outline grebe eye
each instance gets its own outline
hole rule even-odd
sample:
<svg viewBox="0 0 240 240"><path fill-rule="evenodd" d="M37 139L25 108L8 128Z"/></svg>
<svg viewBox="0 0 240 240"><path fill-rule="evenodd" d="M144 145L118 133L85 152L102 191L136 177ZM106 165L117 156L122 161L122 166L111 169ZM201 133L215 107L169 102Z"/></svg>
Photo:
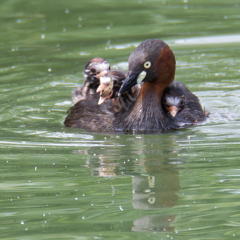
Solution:
<svg viewBox="0 0 240 240"><path fill-rule="evenodd" d="M144 64L144 68L146 68L147 69L151 67L151 62L150 61L146 61Z"/></svg>

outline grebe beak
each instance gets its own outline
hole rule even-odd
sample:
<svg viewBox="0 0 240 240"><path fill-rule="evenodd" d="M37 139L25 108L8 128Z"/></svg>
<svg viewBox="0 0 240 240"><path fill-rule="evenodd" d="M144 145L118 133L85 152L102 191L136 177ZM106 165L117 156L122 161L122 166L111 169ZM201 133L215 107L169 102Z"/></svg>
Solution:
<svg viewBox="0 0 240 240"><path fill-rule="evenodd" d="M135 85L137 84L137 79L140 73L130 72L129 72L127 77L124 81L119 91L118 97L119 96Z"/></svg>

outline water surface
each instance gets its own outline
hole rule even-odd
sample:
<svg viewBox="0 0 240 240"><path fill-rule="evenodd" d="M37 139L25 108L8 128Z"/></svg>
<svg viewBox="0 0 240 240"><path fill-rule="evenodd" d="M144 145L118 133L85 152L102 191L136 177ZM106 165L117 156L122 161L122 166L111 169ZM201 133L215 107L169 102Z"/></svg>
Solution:
<svg viewBox="0 0 240 240"><path fill-rule="evenodd" d="M61 1L47 1L13 0L0 2L0 32L1 36L0 47L1 52L0 65L0 122L1 126L0 137L1 166L0 185L0 239L185 239L238 239L240 234L239 186L240 176L239 150L240 136L240 80L239 56L240 44L239 34L240 20L238 1L143 0L135 1ZM93 134L80 129L68 129L62 125L68 109L72 105L70 92L84 81L82 72L87 61L93 57L100 56L109 61L112 65L127 71L127 60L129 55L139 43L150 38L159 38L167 42L174 51L177 62L176 79L187 85L199 98L205 109L211 113L209 119L205 124L187 129L154 135L121 135Z"/></svg>

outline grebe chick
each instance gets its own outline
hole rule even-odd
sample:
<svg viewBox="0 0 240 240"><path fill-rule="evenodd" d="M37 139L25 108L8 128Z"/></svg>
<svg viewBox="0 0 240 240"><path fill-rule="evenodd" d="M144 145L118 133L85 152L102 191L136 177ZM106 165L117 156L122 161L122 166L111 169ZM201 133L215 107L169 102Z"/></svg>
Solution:
<svg viewBox="0 0 240 240"><path fill-rule="evenodd" d="M163 108L173 117L175 117L177 113L181 112L183 109L185 105L186 99L184 93L181 89L176 86L175 82L174 82L169 86L167 87L164 93L163 100L162 98L163 104Z"/></svg>
<svg viewBox="0 0 240 240"><path fill-rule="evenodd" d="M87 99L90 96L88 95L92 95L96 94L96 90L98 87L100 82L99 81L100 76L104 73L102 72L109 71L110 69L110 65L107 61L102 58L97 57L92 59L85 65L84 74L85 79L83 85L73 90L72 95L73 102L74 104L78 102L79 101Z"/></svg>

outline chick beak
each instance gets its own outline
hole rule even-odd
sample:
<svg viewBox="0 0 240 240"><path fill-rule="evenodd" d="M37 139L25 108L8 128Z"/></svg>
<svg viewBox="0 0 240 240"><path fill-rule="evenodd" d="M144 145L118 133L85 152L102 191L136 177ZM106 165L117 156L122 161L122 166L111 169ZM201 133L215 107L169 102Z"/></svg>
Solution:
<svg viewBox="0 0 240 240"><path fill-rule="evenodd" d="M106 100L110 99L113 94L113 91L111 91L108 95L104 96L101 96L101 93L100 95L99 102L98 100L98 105L100 105L106 101Z"/></svg>
<svg viewBox="0 0 240 240"><path fill-rule="evenodd" d="M168 108L168 110L171 116L174 117L175 117L179 110L177 107L173 106L172 106Z"/></svg>
<svg viewBox="0 0 240 240"><path fill-rule="evenodd" d="M104 97L102 97L100 96L98 103L98 105L100 105L105 102L108 98Z"/></svg>
<svg viewBox="0 0 240 240"><path fill-rule="evenodd" d="M97 89L96 92L100 92L105 90L108 86L109 85L103 84L101 83Z"/></svg>

